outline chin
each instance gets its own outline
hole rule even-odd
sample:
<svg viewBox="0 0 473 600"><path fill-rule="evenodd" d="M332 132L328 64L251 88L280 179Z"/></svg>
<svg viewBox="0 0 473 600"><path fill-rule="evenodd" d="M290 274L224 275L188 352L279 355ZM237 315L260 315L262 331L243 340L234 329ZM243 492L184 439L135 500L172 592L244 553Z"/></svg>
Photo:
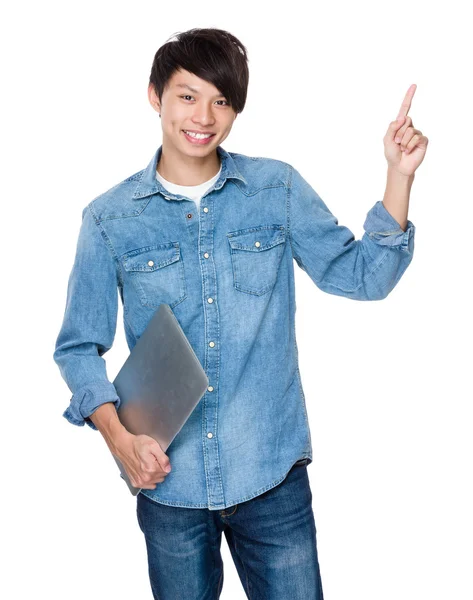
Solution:
<svg viewBox="0 0 473 600"><path fill-rule="evenodd" d="M188 143L187 140L184 140L184 143L179 145L186 153L192 155L196 154L201 155L214 151L219 142L213 141L205 145L193 145Z"/></svg>

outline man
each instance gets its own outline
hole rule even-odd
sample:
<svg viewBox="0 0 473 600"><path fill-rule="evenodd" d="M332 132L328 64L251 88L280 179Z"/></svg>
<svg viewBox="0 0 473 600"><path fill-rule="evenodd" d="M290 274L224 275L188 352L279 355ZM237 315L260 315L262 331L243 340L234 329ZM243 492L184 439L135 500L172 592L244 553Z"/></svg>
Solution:
<svg viewBox="0 0 473 600"><path fill-rule="evenodd" d="M322 291L357 300L382 300L395 287L413 258L415 227L407 218L409 195L415 169L423 159L427 142L407 115L415 87L410 87L398 121L392 122L384 139L388 170L386 194L368 211L363 239L359 240L333 216L323 201L296 169L282 161L227 152L221 146L245 104L249 79L246 48L231 33L213 28L188 30L162 46L154 57L148 90L150 103L160 116L164 140L146 167L91 201L84 209L75 262L70 276L64 320L53 355L73 395L64 415L71 423L101 431L112 453L123 463L134 486L143 488L137 497L137 518L147 544L150 581L154 597L168 600L219 597L223 584L223 565L219 549L223 531L248 598L323 600L307 465L312 462L311 440L298 364L295 326L294 259ZM207 391L165 454L154 438L129 433L118 419L119 396L107 377L103 354L111 348L117 326L118 288L124 309L125 332L130 351L161 302L170 305L209 377Z"/></svg>

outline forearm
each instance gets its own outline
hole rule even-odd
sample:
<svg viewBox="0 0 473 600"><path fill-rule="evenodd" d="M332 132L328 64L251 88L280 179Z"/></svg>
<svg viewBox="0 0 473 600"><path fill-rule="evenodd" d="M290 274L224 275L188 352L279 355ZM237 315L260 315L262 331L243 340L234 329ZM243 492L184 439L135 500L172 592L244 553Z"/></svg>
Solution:
<svg viewBox="0 0 473 600"><path fill-rule="evenodd" d="M118 444L131 434L129 433L120 421L115 406L113 402L106 402L97 408L89 417L103 436L112 454L116 454Z"/></svg>
<svg viewBox="0 0 473 600"><path fill-rule="evenodd" d="M406 231L407 225L408 211L411 187L414 180L414 175L409 176L403 175L396 171L388 168L387 181L386 188L383 200L383 204L386 209L399 224L403 231Z"/></svg>

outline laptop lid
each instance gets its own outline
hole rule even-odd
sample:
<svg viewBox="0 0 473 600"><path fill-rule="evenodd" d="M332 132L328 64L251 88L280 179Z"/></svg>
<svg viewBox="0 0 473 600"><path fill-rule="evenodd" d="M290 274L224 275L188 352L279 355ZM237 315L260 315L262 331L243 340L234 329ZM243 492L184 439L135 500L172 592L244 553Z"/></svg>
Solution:
<svg viewBox="0 0 473 600"><path fill-rule="evenodd" d="M145 434L154 438L165 452L185 423L205 392L209 383L208 378L188 339L169 305L162 303L156 311L113 382L121 401L118 413L121 422L129 432L136 435ZM132 485L123 466L118 459L114 457L132 494L137 495L140 490Z"/></svg>

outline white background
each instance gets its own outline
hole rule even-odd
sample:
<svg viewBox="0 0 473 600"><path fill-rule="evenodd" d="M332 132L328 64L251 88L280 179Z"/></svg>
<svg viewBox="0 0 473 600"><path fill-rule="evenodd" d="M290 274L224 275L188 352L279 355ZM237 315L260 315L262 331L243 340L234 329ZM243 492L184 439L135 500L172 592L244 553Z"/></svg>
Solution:
<svg viewBox="0 0 473 600"><path fill-rule="evenodd" d="M136 521L135 504L100 433L71 425L62 416L71 395L51 357L60 327L82 210L91 199L146 166L162 140L160 119L147 100L148 77L155 52L176 31L212 26L226 29L239 37L249 52L250 82L247 104L223 146L226 150L288 161L305 176L336 216L360 238L366 213L384 194L387 168L382 139L412 82L418 84L410 112L415 127L430 138L426 158L417 171L411 194L409 217L417 228L414 260L388 298L380 302L359 302L321 292L296 263L297 335L302 380L310 418L314 458L309 468L323 586L326 600L473 599L471 488L472 431L471 402L472 158L471 30L465 3L389 2L181 2L10 2L1 14L2 106L2 339L8 365L3 374L1 456L3 573L0 592L3 598L94 599L151 599L144 539ZM223 535L224 579L222 600L246 598ZM109 379L113 379L128 354L120 311L114 347L106 356Z"/></svg>

